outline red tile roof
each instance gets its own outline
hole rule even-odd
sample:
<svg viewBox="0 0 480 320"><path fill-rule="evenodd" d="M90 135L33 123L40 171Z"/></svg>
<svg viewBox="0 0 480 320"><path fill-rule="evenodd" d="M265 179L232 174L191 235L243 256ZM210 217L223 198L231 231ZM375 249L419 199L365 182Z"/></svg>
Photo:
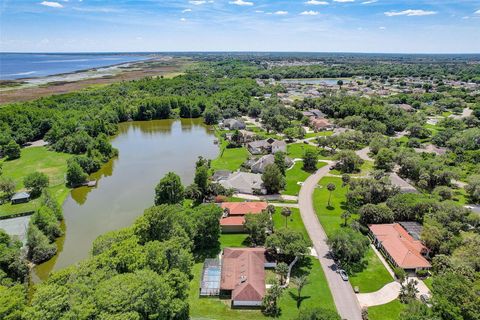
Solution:
<svg viewBox="0 0 480 320"><path fill-rule="evenodd" d="M232 300L237 301L261 301L265 294L265 271L264 267L265 263L265 249L261 248L225 248L223 252L222 261L221 281L220 286L221 290L232 290Z"/></svg>
<svg viewBox="0 0 480 320"><path fill-rule="evenodd" d="M229 210L229 214L232 215L238 215L255 214L260 213L267 208L268 204L265 202L225 202L220 205L224 209L228 208Z"/></svg>
<svg viewBox="0 0 480 320"><path fill-rule="evenodd" d="M230 217L221 218L220 221L220 225L223 226L243 226L243 225L245 222L245 217L243 216L228 216Z"/></svg>
<svg viewBox="0 0 480 320"><path fill-rule="evenodd" d="M385 224L369 225L369 228L387 252L399 267L406 269L423 268L430 268L431 264L423 257L422 252L429 250L419 241L414 239L400 224L395 223L393 224Z"/></svg>

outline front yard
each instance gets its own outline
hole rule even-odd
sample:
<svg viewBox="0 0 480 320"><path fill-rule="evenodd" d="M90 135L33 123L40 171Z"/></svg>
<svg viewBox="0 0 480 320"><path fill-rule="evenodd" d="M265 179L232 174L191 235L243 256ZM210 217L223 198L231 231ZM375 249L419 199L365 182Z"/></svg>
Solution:
<svg viewBox="0 0 480 320"><path fill-rule="evenodd" d="M313 173L308 172L303 169L303 161L297 161L291 169L286 171L286 185L285 190L281 193L287 195L292 195L297 196L302 186L297 182L303 182ZM318 162L317 169L319 169L327 164L324 162Z"/></svg>

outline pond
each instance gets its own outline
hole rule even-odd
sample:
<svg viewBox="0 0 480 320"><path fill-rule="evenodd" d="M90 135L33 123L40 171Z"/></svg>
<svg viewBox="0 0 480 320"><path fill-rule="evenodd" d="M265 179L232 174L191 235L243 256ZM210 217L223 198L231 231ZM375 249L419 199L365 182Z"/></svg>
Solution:
<svg viewBox="0 0 480 320"><path fill-rule="evenodd" d="M31 280L36 281L46 279L50 271L66 267L88 257L92 243L98 236L110 231L131 225L138 216L147 208L153 205L155 186L166 173L175 172L180 176L184 185L192 184L195 168L195 163L199 156L211 159L216 158L219 150L214 143L215 137L212 128L204 125L201 119L184 119L180 120L164 120L141 122L130 122L119 124L119 134L113 138L112 145L119 150L119 156L104 165L100 171L94 174L89 178L99 180L96 188L85 187L74 189L63 205L65 236L58 239L59 253L52 259L34 268Z"/></svg>

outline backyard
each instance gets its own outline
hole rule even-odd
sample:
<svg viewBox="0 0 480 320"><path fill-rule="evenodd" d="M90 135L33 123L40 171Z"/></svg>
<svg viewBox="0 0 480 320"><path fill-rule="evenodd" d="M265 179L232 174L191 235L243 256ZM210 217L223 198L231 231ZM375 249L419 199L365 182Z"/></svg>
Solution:
<svg viewBox="0 0 480 320"><path fill-rule="evenodd" d="M23 178L29 174L36 171L44 173L49 177L50 191L60 204L68 195L69 190L65 185L64 177L66 172L67 165L67 161L70 155L51 151L44 147L33 147L29 148L25 148L21 150L21 158L9 161L3 160L3 175L4 177L13 179L16 184L16 192L23 190ZM9 202L0 206L0 216L6 216L36 210L39 200L35 199L27 203L12 205Z"/></svg>

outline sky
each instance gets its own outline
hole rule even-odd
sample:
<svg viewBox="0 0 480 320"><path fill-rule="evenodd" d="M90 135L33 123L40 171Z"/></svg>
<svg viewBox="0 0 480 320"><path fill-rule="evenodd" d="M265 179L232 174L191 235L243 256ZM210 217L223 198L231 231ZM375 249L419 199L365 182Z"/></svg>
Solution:
<svg viewBox="0 0 480 320"><path fill-rule="evenodd" d="M154 52L175 51L285 51L308 52L366 52L389 53L480 53L480 0L288 0L85 0L0 0L0 52L131 52L150 51Z"/></svg>

